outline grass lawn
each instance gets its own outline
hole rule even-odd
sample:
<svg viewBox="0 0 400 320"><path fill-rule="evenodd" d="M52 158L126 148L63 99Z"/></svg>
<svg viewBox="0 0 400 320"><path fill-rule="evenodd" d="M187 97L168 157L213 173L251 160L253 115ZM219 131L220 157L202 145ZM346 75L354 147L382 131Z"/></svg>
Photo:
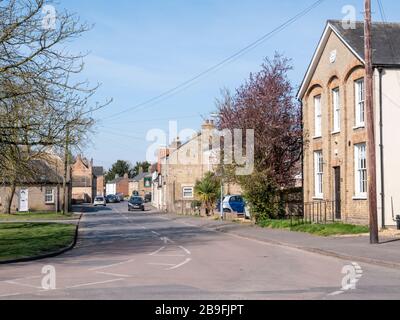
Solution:
<svg viewBox="0 0 400 320"><path fill-rule="evenodd" d="M38 220L71 220L76 219L79 217L76 215L64 215L60 213L51 212L45 213L37 212L39 213L17 213L9 215L7 214L0 214L0 221L17 221Z"/></svg>
<svg viewBox="0 0 400 320"><path fill-rule="evenodd" d="M259 226L267 228L280 229L286 229L291 231L302 232L308 233L320 236L347 235L368 233L370 229L366 226L362 226L347 224L340 223L324 224L301 224L295 221L291 224L290 220L263 220L258 223Z"/></svg>
<svg viewBox="0 0 400 320"><path fill-rule="evenodd" d="M73 242L76 226L69 224L55 224L15 223L5 223L0 225L0 261L10 260L40 255L57 251L68 246Z"/></svg>

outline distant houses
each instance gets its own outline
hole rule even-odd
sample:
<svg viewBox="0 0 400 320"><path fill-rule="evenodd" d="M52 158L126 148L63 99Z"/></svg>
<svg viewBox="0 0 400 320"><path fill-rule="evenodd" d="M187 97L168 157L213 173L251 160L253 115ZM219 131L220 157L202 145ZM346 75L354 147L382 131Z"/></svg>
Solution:
<svg viewBox="0 0 400 320"><path fill-rule="evenodd" d="M207 120L203 123L201 132L200 132L187 141L182 143L178 137L168 146L159 150L159 157L157 170L152 177L153 181L152 192L153 196L152 203L157 209L165 211L181 213L189 213L193 212L193 205L196 199L195 193L194 189L197 181L202 179L207 172L215 172L218 165L215 161L215 152L219 152L219 150L214 150L212 142L214 137L215 126L213 121ZM225 188L226 194L241 194L240 186L226 183Z"/></svg>
<svg viewBox="0 0 400 320"><path fill-rule="evenodd" d="M357 22L354 29L345 28L340 21L328 21L319 44L302 83L298 96L303 105L304 137L305 146L304 153L304 196L306 208L311 206L315 216L321 205L329 203L334 219L353 223L368 224L369 216L368 202L367 141L365 98L364 37L364 23ZM392 214L400 214L400 145L398 139L400 111L400 24L394 23L388 24L374 23L372 29L373 63L374 71L375 125L377 182L379 187L377 191L380 226L395 224Z"/></svg>
<svg viewBox="0 0 400 320"><path fill-rule="evenodd" d="M134 193L144 198L146 197L150 197L151 199L152 191L152 174L147 172L143 172L138 175L132 179L129 180L129 194L131 197Z"/></svg>
<svg viewBox="0 0 400 320"><path fill-rule="evenodd" d="M75 162L71 167L72 191L72 201L75 203L92 203L94 199L97 195L104 195L105 191L105 184L104 171L103 167L98 167L93 165L93 160L88 160L80 155L78 155Z"/></svg>
<svg viewBox="0 0 400 320"><path fill-rule="evenodd" d="M107 182L106 187L106 195L110 195L121 194L125 197L129 196L129 177L127 173L122 177L116 176L114 180Z"/></svg>

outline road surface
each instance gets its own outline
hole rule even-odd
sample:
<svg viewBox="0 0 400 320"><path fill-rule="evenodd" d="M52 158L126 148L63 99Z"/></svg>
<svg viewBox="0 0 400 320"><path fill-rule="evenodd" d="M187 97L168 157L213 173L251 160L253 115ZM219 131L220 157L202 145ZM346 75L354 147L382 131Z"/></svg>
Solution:
<svg viewBox="0 0 400 320"><path fill-rule="evenodd" d="M211 299L391 299L400 299L400 271L361 263L355 290L342 290L342 268L354 262L341 260L295 249L277 246L196 227L183 220L164 215L148 208L146 212L127 212L127 203L110 205L106 208L89 208L82 218L78 244L74 250L58 257L34 262L0 266L0 299L167 299L192 299L196 300ZM55 290L42 272L47 265L55 271Z"/></svg>

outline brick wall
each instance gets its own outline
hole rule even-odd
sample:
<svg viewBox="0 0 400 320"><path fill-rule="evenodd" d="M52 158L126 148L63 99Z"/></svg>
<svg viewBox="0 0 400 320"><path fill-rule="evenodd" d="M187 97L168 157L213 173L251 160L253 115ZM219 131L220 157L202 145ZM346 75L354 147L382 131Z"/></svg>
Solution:
<svg viewBox="0 0 400 320"><path fill-rule="evenodd" d="M28 191L28 201L29 211L34 212L54 212L57 210L61 210L63 203L63 189L61 185L58 189L57 186L50 185L48 186L35 186L27 187ZM4 212L6 209L6 200L10 195L10 189L6 187L0 187L0 212ZM17 187L13 200L11 210L14 213L18 211L19 209L20 192L21 188ZM54 203L48 204L45 203L45 192L46 188L50 188L54 190ZM59 195L59 197L56 196Z"/></svg>
<svg viewBox="0 0 400 320"><path fill-rule="evenodd" d="M305 202L319 201L313 198L315 194L314 183L314 151L322 150L324 159L323 200L334 200L334 167L340 167L341 175L341 192L342 220L353 223L368 224L368 208L367 200L358 200L352 199L355 195L354 145L366 141L366 132L364 128L355 129L355 90L354 81L364 76L364 70L362 64L340 40L336 35L332 33L323 53L303 101L304 138L305 142L304 165L304 194ZM332 89L339 87L340 93L341 116L340 133L332 133L333 129ZM322 138L314 138L315 127L314 120L314 97L321 94L322 116ZM330 55L335 49L338 57L334 63L330 63Z"/></svg>

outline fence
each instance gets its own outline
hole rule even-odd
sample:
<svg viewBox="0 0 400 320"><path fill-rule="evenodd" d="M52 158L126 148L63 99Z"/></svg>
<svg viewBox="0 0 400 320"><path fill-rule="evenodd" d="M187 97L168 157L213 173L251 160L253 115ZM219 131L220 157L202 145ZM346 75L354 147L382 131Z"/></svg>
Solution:
<svg viewBox="0 0 400 320"><path fill-rule="evenodd" d="M321 223L319 224L333 223L341 218L338 215L338 210L341 204L336 201L319 201L315 202L304 203L304 212L302 220L306 223Z"/></svg>

